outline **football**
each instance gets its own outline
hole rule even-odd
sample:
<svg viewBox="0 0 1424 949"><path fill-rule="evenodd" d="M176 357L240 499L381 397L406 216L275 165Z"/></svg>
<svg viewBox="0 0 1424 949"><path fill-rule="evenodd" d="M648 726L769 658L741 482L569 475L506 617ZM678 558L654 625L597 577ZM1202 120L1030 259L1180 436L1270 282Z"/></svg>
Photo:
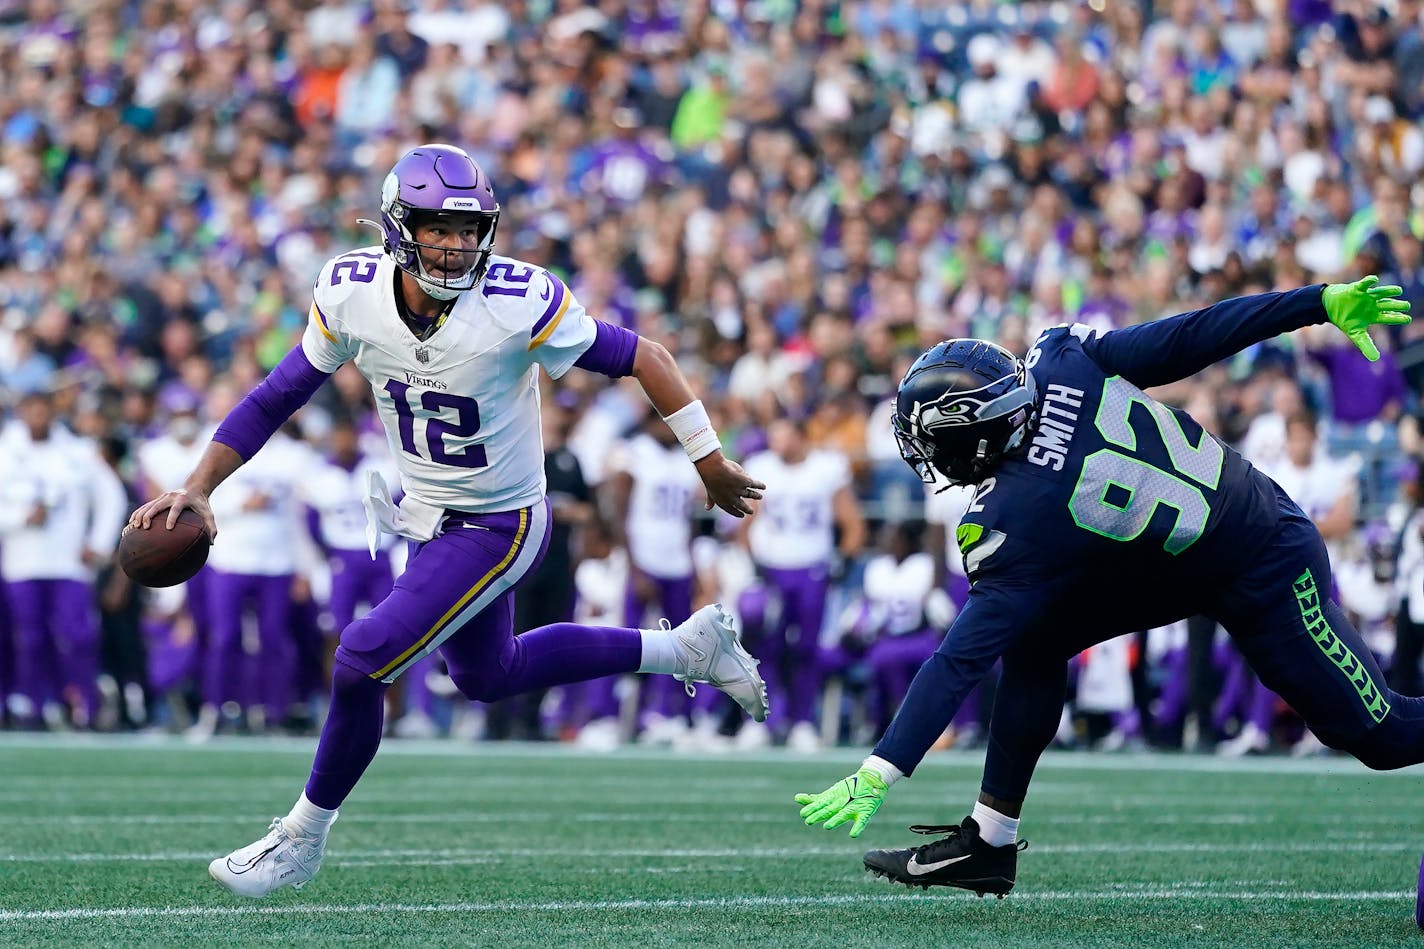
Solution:
<svg viewBox="0 0 1424 949"><path fill-rule="evenodd" d="M166 529L166 512L155 518L148 529L125 527L118 548L119 564L126 574L137 583L152 588L173 586L185 582L196 574L206 561L211 545L211 540L200 516L188 508L180 513L177 522L171 530Z"/></svg>

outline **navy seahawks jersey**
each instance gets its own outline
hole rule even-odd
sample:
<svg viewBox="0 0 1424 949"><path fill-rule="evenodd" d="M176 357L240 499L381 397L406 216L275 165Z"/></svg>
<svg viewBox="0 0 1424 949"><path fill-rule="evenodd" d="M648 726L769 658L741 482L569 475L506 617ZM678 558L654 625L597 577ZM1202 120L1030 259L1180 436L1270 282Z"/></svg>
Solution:
<svg viewBox="0 0 1424 949"><path fill-rule="evenodd" d="M1086 326L1057 327L1041 335L1025 359L1040 394L1038 422L1026 444L980 484L956 534L972 586L969 600L926 670L943 679L930 714L897 716L876 751L907 771L934 739L920 742L943 710L952 711L997 658L1016 648L1069 658L1087 646L1124 633L1154 627L1203 611L1209 596L1266 546L1282 512L1275 484L1185 414L1151 399L1142 390L1183 378L1251 344L1325 319L1320 286L1229 300L1206 309L1099 335Z"/></svg>

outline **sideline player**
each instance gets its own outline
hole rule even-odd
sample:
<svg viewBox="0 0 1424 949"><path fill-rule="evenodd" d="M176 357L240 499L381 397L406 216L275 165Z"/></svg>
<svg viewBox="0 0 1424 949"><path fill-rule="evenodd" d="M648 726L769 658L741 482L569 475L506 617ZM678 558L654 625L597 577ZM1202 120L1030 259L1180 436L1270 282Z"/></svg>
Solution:
<svg viewBox="0 0 1424 949"><path fill-rule="evenodd" d="M1380 770L1424 762L1424 701L1392 692L1369 650L1330 595L1331 567L1318 529L1280 487L1182 413L1152 400L1141 389L1184 378L1258 341L1329 319L1372 360L1379 358L1367 327L1410 322L1400 289L1367 279L1228 300L1198 311L1099 335L1082 325L1045 331L1023 361L991 343L971 339L942 342L917 360L900 384L893 418L903 457L926 480L979 486L956 532L972 587L968 602L934 655L920 668L896 717L858 772L817 795L797 794L805 823L852 824L857 837L896 780L912 772L976 682L1002 656L1003 674L991 721L981 795L962 824L911 828L941 838L912 849L869 851L865 869L911 886L945 885L1004 895L1015 882L1018 818L1036 762L1056 732L1066 687L1067 659L1091 644L1200 613L1220 621L1265 685L1287 699L1321 740Z"/></svg>
<svg viewBox="0 0 1424 949"><path fill-rule="evenodd" d="M632 671L671 674L685 682L708 682L730 694L755 720L766 718L765 685L720 606L708 606L671 630L642 630L561 623L513 636L512 592L544 555L549 532L537 381L539 367L557 380L574 366L616 377L633 375L679 439L705 484L708 501L739 517L750 514L764 487L723 456L715 430L665 347L589 316L559 278L539 267L492 254L500 211L489 179L464 151L448 145L422 145L403 155L383 182L380 243L334 258L321 269L304 339L225 419L183 489L163 494L135 511L129 522L145 526L164 517L171 529L183 507L194 509L216 535L209 494L265 444L279 426L345 362L352 359L370 383L407 493L397 509L383 481L373 483L368 502L373 522L418 544L389 597L342 632L334 663L331 705L305 790L287 817L275 819L263 838L209 864L210 875L236 894L254 897L311 880L318 869L330 825L380 745L385 690L396 677L438 647L456 686L470 699L489 702L528 690Z"/></svg>

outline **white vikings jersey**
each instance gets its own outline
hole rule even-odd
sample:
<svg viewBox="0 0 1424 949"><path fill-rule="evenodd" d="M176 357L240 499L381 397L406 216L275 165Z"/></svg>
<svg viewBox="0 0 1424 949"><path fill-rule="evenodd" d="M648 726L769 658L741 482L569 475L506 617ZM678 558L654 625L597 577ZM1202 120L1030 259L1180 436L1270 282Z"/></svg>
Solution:
<svg viewBox="0 0 1424 949"><path fill-rule="evenodd" d="M1295 466L1287 456L1282 457L1279 464L1264 470L1299 506L1312 520L1327 515L1342 497L1354 494L1356 483L1356 466L1348 461L1332 459L1317 449L1309 465L1303 468Z"/></svg>
<svg viewBox="0 0 1424 949"><path fill-rule="evenodd" d="M332 372L351 359L370 383L405 492L427 505L475 513L515 510L539 502L545 493L537 370L541 365L552 378L559 379L596 340L596 324L557 277L534 265L495 255L480 286L458 297L444 323L421 342L399 317L395 296L395 263L374 245L331 260L323 268L314 288L314 302L302 344L307 357L319 371Z"/></svg>
<svg viewBox="0 0 1424 949"><path fill-rule="evenodd" d="M181 488L198 463L207 446L211 433L201 433L189 444L185 445L170 435L163 435L144 442L136 452L139 472L146 483L147 492L152 495Z"/></svg>
<svg viewBox="0 0 1424 949"><path fill-rule="evenodd" d="M0 551L0 576L9 581L40 579L92 580L93 571L82 563L82 553L87 548L106 556L114 552L127 511L127 499L120 481L100 455L93 441L76 435L56 423L45 441L35 443L23 425L15 421L0 434ZM44 509L44 522L33 526L24 524L38 505Z"/></svg>
<svg viewBox="0 0 1424 949"><path fill-rule="evenodd" d="M781 569L798 569L826 563L831 559L834 546L834 496L851 482L848 461L841 452L830 450L812 450L800 464L788 464L770 450L753 456L744 464L748 474L768 485L765 498L750 525L748 537L752 556L759 565Z"/></svg>
<svg viewBox="0 0 1424 949"><path fill-rule="evenodd" d="M610 460L610 468L628 473L633 480L627 516L626 531L631 561L639 570L664 579L684 578L694 573L691 553L692 499L701 488L700 478L680 445L665 447L648 435L641 433L625 444Z"/></svg>
<svg viewBox="0 0 1424 949"><path fill-rule="evenodd" d="M585 559L576 567L574 580L577 596L574 618L575 622L588 625L620 625L625 608L625 594L628 573L627 556L624 551L614 550L604 559Z"/></svg>
<svg viewBox="0 0 1424 949"><path fill-rule="evenodd" d="M364 504L368 474L372 470L379 471L386 480L394 476L393 465L388 457L363 456L350 471L329 460L322 460L303 481L301 487L301 501L317 512L319 535L326 547L336 550L365 552L368 546L366 533L367 519ZM387 547L395 541L393 535L387 538Z"/></svg>
<svg viewBox="0 0 1424 949"><path fill-rule="evenodd" d="M278 433L260 451L215 489L209 501L220 529L207 562L216 569L227 573L263 576L278 576L295 573L299 563L300 546L307 536L298 498L304 480L316 466L314 452L305 444Z"/></svg>
<svg viewBox="0 0 1424 949"><path fill-rule="evenodd" d="M923 625L923 611L926 598L934 587L934 562L929 553L914 553L903 561L898 561L891 554L881 554L871 559L865 570L863 584L866 598L877 608L883 611L885 619L885 632L890 635L901 635L918 631Z"/></svg>

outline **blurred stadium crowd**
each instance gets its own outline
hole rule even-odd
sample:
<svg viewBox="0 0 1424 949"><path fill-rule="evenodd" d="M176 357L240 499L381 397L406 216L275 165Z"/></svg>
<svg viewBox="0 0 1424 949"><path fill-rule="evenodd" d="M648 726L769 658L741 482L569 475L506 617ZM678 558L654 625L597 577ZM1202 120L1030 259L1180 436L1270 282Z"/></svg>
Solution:
<svg viewBox="0 0 1424 949"><path fill-rule="evenodd" d="M732 735L721 707L671 681L600 683L477 710L451 698L437 658L406 677L396 733L563 738L602 748L624 741L812 747L872 735L939 638L966 590L952 538L961 492L929 497L895 451L886 399L914 355L946 336L987 336L1021 353L1043 327L1074 320L1107 329L1190 309L1228 296L1376 273L1424 305L1424 3L1298 0L950 4L908 0L551 0L310 3L299 0L0 0L0 387L7 421L0 439L0 687L6 727L187 728L192 734L312 726L333 636L400 570L401 550L367 556L359 485L364 466L389 464L368 388L351 365L214 499L221 532L205 572L185 589L137 591L110 564L121 521L135 500L181 482L216 423L300 337L313 278L325 258L375 240L355 223L376 210L381 180L400 152L425 140L464 146L493 175L504 211L498 250L558 271L589 310L666 343L701 393L728 445L771 489L751 529L703 514L694 471L634 390L576 372L545 394L548 473L560 523L545 565L520 598L520 629L565 618L645 626L715 598L733 605L773 687L773 721ZM1389 663L1395 688L1417 694L1424 633L1424 484L1417 413L1424 376L1424 323L1389 334L1375 365L1330 334L1283 337L1161 392L1281 481L1317 521L1339 565L1337 592ZM1063 742L1213 746L1232 753L1311 743L1206 620L1103 645L1081 659ZM984 688L945 740L973 743L993 692ZM276 662L298 670L294 690L262 672Z"/></svg>

